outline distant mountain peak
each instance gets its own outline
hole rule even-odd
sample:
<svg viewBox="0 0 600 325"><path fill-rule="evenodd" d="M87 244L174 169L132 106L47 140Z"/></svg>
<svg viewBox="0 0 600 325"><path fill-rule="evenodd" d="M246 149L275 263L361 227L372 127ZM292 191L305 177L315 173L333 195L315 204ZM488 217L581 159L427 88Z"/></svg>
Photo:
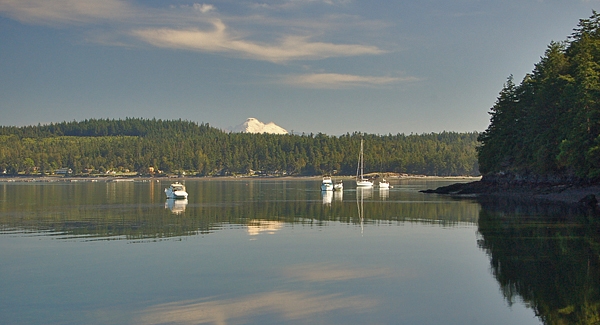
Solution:
<svg viewBox="0 0 600 325"><path fill-rule="evenodd" d="M281 134L288 134L288 131L272 122L265 124L257 119L251 117L241 124L236 126L233 130L234 132L253 133L260 133Z"/></svg>

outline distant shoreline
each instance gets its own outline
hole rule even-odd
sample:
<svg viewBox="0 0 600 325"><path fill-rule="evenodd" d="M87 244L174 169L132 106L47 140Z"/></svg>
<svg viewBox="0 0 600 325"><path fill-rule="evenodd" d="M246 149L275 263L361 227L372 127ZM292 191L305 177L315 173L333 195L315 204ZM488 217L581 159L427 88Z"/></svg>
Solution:
<svg viewBox="0 0 600 325"><path fill-rule="evenodd" d="M0 176L0 183L15 182L103 182L150 181L174 181L179 180L183 181L188 180L229 180L233 181L240 180L271 180L275 179L284 180L319 180L324 176L228 176L173 176L136 176L132 175L114 176L54 176L25 175L21 176ZM468 176L436 176L414 175L404 175L400 176L389 173L373 173L374 175L381 174L391 174L384 177L390 180L409 180L413 179L432 180L453 180L476 181L482 177ZM333 179L354 180L355 176L332 176Z"/></svg>

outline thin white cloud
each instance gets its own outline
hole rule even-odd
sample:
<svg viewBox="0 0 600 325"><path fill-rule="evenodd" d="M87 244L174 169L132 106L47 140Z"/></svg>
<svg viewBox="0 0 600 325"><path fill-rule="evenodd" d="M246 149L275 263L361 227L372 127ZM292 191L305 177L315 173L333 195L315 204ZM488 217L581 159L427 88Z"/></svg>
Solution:
<svg viewBox="0 0 600 325"><path fill-rule="evenodd" d="M193 6L194 10L198 11L202 13L208 13L208 12L216 10L216 9L213 5L209 4L202 4L194 3Z"/></svg>
<svg viewBox="0 0 600 325"><path fill-rule="evenodd" d="M132 16L136 10L126 2L119 0L104 0L100 1L78 0L0 0L0 12L6 13L17 20L28 23L38 24L75 23L88 23L103 20L124 20Z"/></svg>
<svg viewBox="0 0 600 325"><path fill-rule="evenodd" d="M271 3L266 2L256 3L251 4L251 7L260 9L283 10L288 10L295 9L309 5L317 5L324 4L330 6L334 6L345 5L351 2L351 0L288 0L286 1L271 1Z"/></svg>
<svg viewBox="0 0 600 325"><path fill-rule="evenodd" d="M380 54L385 52L374 46L347 44L338 44L322 42L312 42L309 37L295 36L285 36L283 40L273 44L253 42L239 38L229 33L225 24L220 20L214 20L214 30L207 31L196 29L148 28L134 31L133 34L146 42L158 47L193 50L204 52L218 52L227 53L237 56L274 62L283 62L293 60L311 60L337 57Z"/></svg>
<svg viewBox="0 0 600 325"><path fill-rule="evenodd" d="M333 89L338 88L344 88L362 86L371 86L391 84L400 82L417 81L418 79L414 77L406 77L402 78L396 77L387 77L363 76L347 74L327 73L309 73L311 74L294 75L284 77L283 81L290 85L299 86L309 88L329 88Z"/></svg>
<svg viewBox="0 0 600 325"><path fill-rule="evenodd" d="M297 60L316 60L334 57L343 57L381 54L386 52L376 46L359 44L337 43L318 41L316 35L321 39L330 36L333 29L340 30L340 25L333 28L317 18L313 24L298 25L297 21L303 21L307 19L296 19L296 23L280 19L226 16L220 13L209 14L217 11L213 4L199 3L176 7L152 8L139 6L128 0L0 0L0 13L26 23L33 24L66 25L72 24L87 25L86 35L98 35L94 30L95 24L102 23L102 44L123 44L132 45L136 43L132 38L125 39L122 35L128 35L157 47L223 54L234 57L275 62L285 62ZM325 3L330 0L293 0L302 3L315 1ZM208 22L213 28L199 27ZM345 23L350 28L357 23ZM343 3L344 0L335 0L334 3ZM339 20L329 24L341 24ZM323 31L329 31L328 36Z"/></svg>

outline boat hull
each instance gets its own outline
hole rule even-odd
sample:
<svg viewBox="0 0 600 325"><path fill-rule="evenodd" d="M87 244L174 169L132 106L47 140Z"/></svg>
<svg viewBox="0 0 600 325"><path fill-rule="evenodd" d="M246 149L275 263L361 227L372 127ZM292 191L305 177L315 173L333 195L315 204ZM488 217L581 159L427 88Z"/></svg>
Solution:
<svg viewBox="0 0 600 325"><path fill-rule="evenodd" d="M321 190L324 191L333 191L334 187L333 183L330 177L324 177L321 186Z"/></svg>
<svg viewBox="0 0 600 325"><path fill-rule="evenodd" d="M187 199L188 195L188 194L185 190L185 186L179 183L175 183L170 185L170 187L165 189L165 193L167 198L170 199Z"/></svg>
<svg viewBox="0 0 600 325"><path fill-rule="evenodd" d="M373 182L365 180L357 180L356 183L357 186L360 187L371 187L373 186Z"/></svg>
<svg viewBox="0 0 600 325"><path fill-rule="evenodd" d="M334 190L334 186L331 184L322 184L321 186L321 190L324 191L332 191Z"/></svg>
<svg viewBox="0 0 600 325"><path fill-rule="evenodd" d="M174 191L165 191L166 195L168 199L187 199L188 195L188 193L186 192L178 191L172 192Z"/></svg>

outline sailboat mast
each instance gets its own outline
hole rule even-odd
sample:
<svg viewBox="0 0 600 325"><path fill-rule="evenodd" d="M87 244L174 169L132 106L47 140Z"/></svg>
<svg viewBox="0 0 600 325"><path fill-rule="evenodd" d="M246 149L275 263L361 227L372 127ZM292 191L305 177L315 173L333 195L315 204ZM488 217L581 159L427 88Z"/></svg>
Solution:
<svg viewBox="0 0 600 325"><path fill-rule="evenodd" d="M357 168L357 178L356 180L357 186L367 187L371 187L373 184L373 182L369 180L364 178L364 153L363 151L364 147L363 143L363 139L361 139L361 143L359 161Z"/></svg>
<svg viewBox="0 0 600 325"><path fill-rule="evenodd" d="M357 165L356 179L358 182L359 176L361 165L361 154L359 151L359 159ZM362 139L361 141L361 149L362 147ZM361 150L362 152L362 149Z"/></svg>
<svg viewBox="0 0 600 325"><path fill-rule="evenodd" d="M363 145L363 141L361 138L361 142L360 159L360 175L361 181L363 178L364 160Z"/></svg>

